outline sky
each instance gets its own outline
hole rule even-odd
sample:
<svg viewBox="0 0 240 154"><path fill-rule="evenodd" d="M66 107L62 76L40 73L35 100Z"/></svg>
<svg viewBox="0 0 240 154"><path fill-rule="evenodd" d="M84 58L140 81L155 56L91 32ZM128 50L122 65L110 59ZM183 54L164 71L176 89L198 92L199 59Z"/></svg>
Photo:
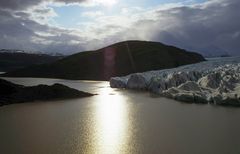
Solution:
<svg viewBox="0 0 240 154"><path fill-rule="evenodd" d="M118 42L129 40L135 40L154 41L176 46L191 51L195 51L205 55L218 55L227 54L240 56L240 1L238 0L33 0L7 0L9 1L0 0L0 48L5 49L16 49L48 53L61 53L66 55L87 50L93 50Z"/></svg>

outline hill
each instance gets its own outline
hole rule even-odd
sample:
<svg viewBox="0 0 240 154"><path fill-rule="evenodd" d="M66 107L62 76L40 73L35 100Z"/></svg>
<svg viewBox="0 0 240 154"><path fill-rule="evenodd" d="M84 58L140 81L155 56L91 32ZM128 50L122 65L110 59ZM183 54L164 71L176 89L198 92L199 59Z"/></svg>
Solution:
<svg viewBox="0 0 240 154"><path fill-rule="evenodd" d="M178 66L200 62L206 60L199 54L185 51L185 50L155 42L137 41L127 41L114 44L110 46L94 51L81 52L62 59L57 61L50 64L45 64L32 66L14 71L8 72L2 76L23 77L35 77L58 78L71 79L94 80L108 80L114 76L122 76L133 73L138 72L142 72L152 70L156 70L169 68L173 68Z"/></svg>
<svg viewBox="0 0 240 154"><path fill-rule="evenodd" d="M85 97L93 96L93 94L88 93L76 90L60 84L55 84L51 86L45 85L41 85L29 87L27 87L15 84L2 79L0 79L0 106L5 105L11 104L28 102L39 101L44 101L60 99L80 98Z"/></svg>
<svg viewBox="0 0 240 154"><path fill-rule="evenodd" d="M63 57L61 56L52 56L45 54L38 54L19 52L15 52L11 50L0 50L0 71L3 72L11 71L22 68L32 65L39 64L50 63L58 60Z"/></svg>

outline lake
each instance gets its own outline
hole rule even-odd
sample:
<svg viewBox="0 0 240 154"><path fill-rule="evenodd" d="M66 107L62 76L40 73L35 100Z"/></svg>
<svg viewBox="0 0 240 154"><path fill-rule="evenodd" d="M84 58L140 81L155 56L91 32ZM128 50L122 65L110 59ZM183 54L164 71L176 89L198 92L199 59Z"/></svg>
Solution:
<svg viewBox="0 0 240 154"><path fill-rule="evenodd" d="M208 105L186 104L153 95L146 92L139 92L127 90L111 89L108 82L82 81L77 81L53 79L27 78L4 78L12 82L28 86L40 84L47 84L60 83L84 91L99 94L88 98L57 101L17 104L0 107L0 153L3 154L62 154L77 154L81 153L88 154L150 154L232 154L240 153L240 108L226 107Z"/></svg>

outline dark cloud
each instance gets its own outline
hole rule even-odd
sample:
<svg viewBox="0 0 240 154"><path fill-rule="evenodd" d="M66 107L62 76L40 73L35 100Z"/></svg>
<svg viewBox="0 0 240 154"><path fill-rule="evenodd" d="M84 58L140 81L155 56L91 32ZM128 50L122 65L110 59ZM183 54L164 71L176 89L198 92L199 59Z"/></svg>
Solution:
<svg viewBox="0 0 240 154"><path fill-rule="evenodd" d="M102 40L102 45L108 44L120 41L131 39L136 39L154 41L161 42L172 45L180 47L186 49L199 52L207 56L228 54L233 55L240 55L240 14L239 10L240 6L240 0L210 0L208 2L196 5L185 6L181 6L168 9L161 9L153 11L147 14L155 18L145 18L143 17L138 20L130 27L117 32L113 35L109 36ZM108 31L108 27L107 26L101 27L96 30L104 32Z"/></svg>
<svg viewBox="0 0 240 154"><path fill-rule="evenodd" d="M71 54L73 52L77 52L83 50L84 43L77 43L83 39L80 36L76 35L70 30L53 27L46 24L41 23L30 17L34 14L36 18L40 20L46 18L53 13L51 8L45 7L37 7L44 2L58 2L67 4L72 3L82 3L88 0L5 0L1 0L0 3L0 48L15 49L19 49L35 51L60 52L67 54ZM26 10L35 7L37 8L31 11L33 12L26 12ZM76 41L73 43L71 42Z"/></svg>
<svg viewBox="0 0 240 154"><path fill-rule="evenodd" d="M240 0L219 0L208 4L191 7L182 7L176 8L166 11L159 11L158 14L166 14L167 18L174 18L173 26L171 26L166 30L162 32L161 28L153 30L151 39L157 41L161 41L178 46L189 49L199 51L207 55L216 54L221 54L228 53L234 55L240 55L239 48L240 50L240 39L239 35L240 29L240 15L239 11L240 5ZM162 23L157 23L160 25Z"/></svg>
<svg viewBox="0 0 240 154"><path fill-rule="evenodd" d="M56 2L60 2L68 4L71 3L80 3L88 1L89 0L53 0Z"/></svg>
<svg viewBox="0 0 240 154"><path fill-rule="evenodd" d="M42 2L42 0L1 0L0 3L0 8L6 9L19 10L29 8L27 7L37 5Z"/></svg>
<svg viewBox="0 0 240 154"><path fill-rule="evenodd" d="M18 12L16 17L16 14L12 15L9 11L0 10L0 48L15 49L20 49L34 51L60 52L67 54L71 54L72 52L76 52L82 50L83 43L76 43L76 41L81 42L79 41L83 40L80 36L70 33L74 33L70 30L62 29L55 27L51 27L47 25L41 24L28 18L26 14ZM74 40L74 43L70 42Z"/></svg>
<svg viewBox="0 0 240 154"><path fill-rule="evenodd" d="M27 1L29 0L10 0L8 1L0 1L0 48L10 48L32 50L37 50L49 52L61 52L67 54L87 49L94 49L120 41L131 39L136 39L153 41L157 41L173 45L193 51L198 51L206 55L219 55L227 53L234 55L240 55L240 15L239 11L240 5L240 0L211 0L206 3L196 5L177 7L161 10L155 10L147 15L155 17L153 18L141 17L134 22L130 28L122 27L110 22L104 24L92 23L96 27L91 28L91 32L96 35L95 39L85 38L77 31L50 26L39 22L31 18L29 13L20 10L16 11L8 10L11 9L22 9L31 6L40 4L43 0ZM47 11L51 13L51 9L44 8L42 9L36 9L34 13L46 15ZM101 39L96 37L110 31L110 33ZM82 2L82 0L72 0L67 2ZM65 2L64 0L58 0L58 2ZM5 9L1 9L5 4Z"/></svg>
<svg viewBox="0 0 240 154"><path fill-rule="evenodd" d="M67 4L72 3L81 3L85 1L88 1L86 0L0 0L0 8L6 9L17 10L23 10L28 8L34 6L38 5L44 2L59 2Z"/></svg>

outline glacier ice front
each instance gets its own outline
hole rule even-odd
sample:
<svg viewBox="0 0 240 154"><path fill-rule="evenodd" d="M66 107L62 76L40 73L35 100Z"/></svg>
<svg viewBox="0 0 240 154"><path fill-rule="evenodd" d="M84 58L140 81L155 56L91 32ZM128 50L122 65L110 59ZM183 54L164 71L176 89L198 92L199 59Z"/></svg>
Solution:
<svg viewBox="0 0 240 154"><path fill-rule="evenodd" d="M240 57L233 57L231 58L221 58L209 59L208 61L190 65L182 66L177 68L155 71L146 72L133 74L123 77L117 77L111 78L110 83L111 88L124 88L131 89L146 90L166 97L185 102L194 103L210 103L224 105L240 105Z"/></svg>

